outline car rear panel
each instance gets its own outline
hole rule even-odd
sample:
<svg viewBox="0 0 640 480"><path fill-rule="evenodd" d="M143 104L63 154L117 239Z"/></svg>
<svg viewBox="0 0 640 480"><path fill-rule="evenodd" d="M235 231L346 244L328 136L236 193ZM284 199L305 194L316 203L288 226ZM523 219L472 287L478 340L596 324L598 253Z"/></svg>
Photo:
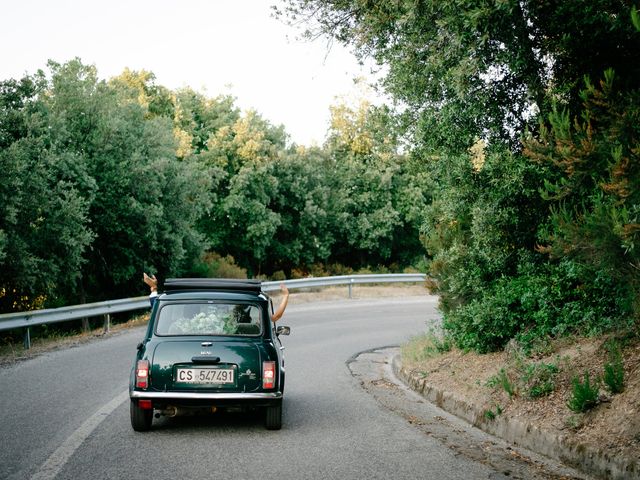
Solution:
<svg viewBox="0 0 640 480"><path fill-rule="evenodd" d="M262 360L260 350L255 343L244 341L232 341L224 339L205 338L183 340L163 341L155 346L152 356L150 379L151 390L170 392L252 392L261 388L261 370ZM199 372L200 380L194 380Z"/></svg>

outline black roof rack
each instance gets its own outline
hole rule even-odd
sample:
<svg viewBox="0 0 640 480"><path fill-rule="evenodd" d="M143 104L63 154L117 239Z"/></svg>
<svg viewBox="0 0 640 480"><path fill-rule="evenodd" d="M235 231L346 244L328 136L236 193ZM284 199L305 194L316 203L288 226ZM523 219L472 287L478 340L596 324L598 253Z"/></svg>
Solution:
<svg viewBox="0 0 640 480"><path fill-rule="evenodd" d="M237 279L215 278L167 278L164 283L164 291L192 290L213 290L236 291L241 291L257 293L261 293L261 281L253 279Z"/></svg>

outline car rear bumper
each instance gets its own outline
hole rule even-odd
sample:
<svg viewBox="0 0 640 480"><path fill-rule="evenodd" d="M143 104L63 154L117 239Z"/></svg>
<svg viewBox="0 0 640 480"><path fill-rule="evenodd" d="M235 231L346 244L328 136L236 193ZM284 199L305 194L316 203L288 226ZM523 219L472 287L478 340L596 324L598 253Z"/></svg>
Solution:
<svg viewBox="0 0 640 480"><path fill-rule="evenodd" d="M233 393L180 392L165 392L143 391L131 390L129 396L133 399L147 399L157 401L164 401L166 402L178 400L195 401L220 401L244 403L242 402L252 403L254 402L259 403L263 401L267 402L279 400L283 398L282 392Z"/></svg>

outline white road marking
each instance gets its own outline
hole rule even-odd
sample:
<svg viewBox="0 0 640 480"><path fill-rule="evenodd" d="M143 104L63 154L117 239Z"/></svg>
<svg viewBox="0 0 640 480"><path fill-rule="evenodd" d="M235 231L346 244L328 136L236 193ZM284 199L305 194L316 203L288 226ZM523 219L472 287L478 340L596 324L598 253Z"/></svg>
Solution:
<svg viewBox="0 0 640 480"><path fill-rule="evenodd" d="M103 420L125 401L129 398L129 392L128 389L114 398L90 417L63 442L31 478L31 480L53 480L75 452L95 429L100 425Z"/></svg>

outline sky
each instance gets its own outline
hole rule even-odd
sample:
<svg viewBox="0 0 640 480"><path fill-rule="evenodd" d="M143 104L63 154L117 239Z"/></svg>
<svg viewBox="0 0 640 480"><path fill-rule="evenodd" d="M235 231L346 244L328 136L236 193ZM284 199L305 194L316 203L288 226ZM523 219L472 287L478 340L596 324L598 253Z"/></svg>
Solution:
<svg viewBox="0 0 640 480"><path fill-rule="evenodd" d="M361 94L361 89L353 81L357 78L373 79L369 67L361 67L348 49L334 42L329 50L326 38L311 42L299 40L301 30L271 16L271 5L281 5L280 0L125 0L19 0L5 3L2 8L4 20L0 29L0 81L45 69L48 59L63 63L78 56L85 64L95 64L100 78L106 79L119 74L126 68L154 72L157 83L172 89L188 86L211 97L228 93L237 98L236 104L244 110L252 108L276 126L283 123L293 142L306 145L322 144L329 124L329 107L342 97L352 98Z"/></svg>

